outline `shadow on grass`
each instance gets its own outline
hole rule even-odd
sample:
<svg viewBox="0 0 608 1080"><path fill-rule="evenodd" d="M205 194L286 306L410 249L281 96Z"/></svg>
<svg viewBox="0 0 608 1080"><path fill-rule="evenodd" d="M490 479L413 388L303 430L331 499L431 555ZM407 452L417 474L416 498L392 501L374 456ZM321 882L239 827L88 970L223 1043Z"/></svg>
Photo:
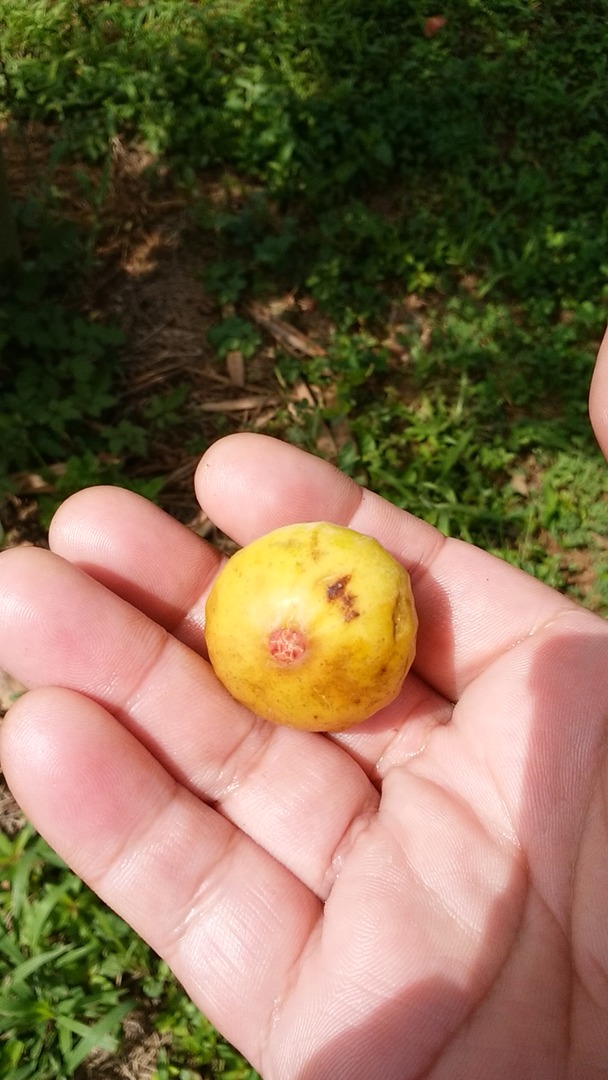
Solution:
<svg viewBox="0 0 608 1080"><path fill-rule="evenodd" d="M252 296L304 298L332 326L322 361L276 354L281 377L331 387L313 408L274 430L316 452L318 422L345 421L351 443L337 463L377 491L454 534L496 549L508 547L530 527L525 499L503 495L515 461L520 463L563 452L599 461L585 411L595 348L602 329L608 247L605 202L608 168L602 135L608 116L600 80L608 65L600 43L604 14L590 1L574 12L565 0L547 9L517 2L496 13L446 0L443 28L426 37L423 5L386 0L371 9L364 0L342 0L329 7L299 0L287 11L265 0L257 5L176 5L168 22L163 7L77 4L72 22L59 24L11 70L15 116L63 117L54 153L104 158L109 140L133 153L146 139L156 152L150 156L150 190L169 175L189 185L188 228L174 237L173 263L188 263L195 243L203 253L193 268L217 302L213 315ZM123 235L158 226L153 198L120 215L105 165L85 182L95 227ZM112 300L135 293L124 267L114 264ZM117 452L147 435L130 416ZM296 309L288 314L306 334L308 318ZM56 61L54 82L47 86L48 60ZM176 450L166 471L181 469ZM185 441L196 443L191 416ZM167 306L176 306L175 291L167 290ZM43 80L45 93L30 92Z"/></svg>

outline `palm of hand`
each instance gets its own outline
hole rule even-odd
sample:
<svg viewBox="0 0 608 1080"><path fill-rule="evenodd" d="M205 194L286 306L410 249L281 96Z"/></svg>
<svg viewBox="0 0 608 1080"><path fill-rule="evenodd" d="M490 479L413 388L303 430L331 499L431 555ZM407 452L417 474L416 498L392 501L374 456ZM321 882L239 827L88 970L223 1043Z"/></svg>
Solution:
<svg viewBox="0 0 608 1080"><path fill-rule="evenodd" d="M365 725L332 739L262 725L228 698L198 654L203 649L202 594L217 566L217 557L188 532L129 493L99 490L79 495L62 509L51 536L56 555L27 551L9 553L0 567L5 635L0 662L37 690L19 701L3 734L3 765L16 795L37 826L81 875L167 959L194 1000L270 1080L502 1077L600 1077L607 1069L608 946L603 917L607 884L605 755L608 687L608 626L509 566L456 542L443 542L433 530L356 488L320 462L260 438L244 436L216 445L198 470L203 506L240 543L287 520L330 517L377 536L411 568L421 621L418 661L398 701ZM264 492L251 508L242 496L252 488Z"/></svg>

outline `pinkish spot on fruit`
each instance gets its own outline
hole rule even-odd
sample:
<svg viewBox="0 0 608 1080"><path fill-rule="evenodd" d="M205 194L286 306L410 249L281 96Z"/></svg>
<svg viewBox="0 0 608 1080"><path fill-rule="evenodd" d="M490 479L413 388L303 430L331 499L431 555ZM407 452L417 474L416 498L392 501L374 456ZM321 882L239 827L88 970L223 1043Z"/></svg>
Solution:
<svg viewBox="0 0 608 1080"><path fill-rule="evenodd" d="M289 665L300 659L306 651L306 639L304 635L299 629L291 627L279 627L271 632L268 639L268 646L270 654L279 664Z"/></svg>

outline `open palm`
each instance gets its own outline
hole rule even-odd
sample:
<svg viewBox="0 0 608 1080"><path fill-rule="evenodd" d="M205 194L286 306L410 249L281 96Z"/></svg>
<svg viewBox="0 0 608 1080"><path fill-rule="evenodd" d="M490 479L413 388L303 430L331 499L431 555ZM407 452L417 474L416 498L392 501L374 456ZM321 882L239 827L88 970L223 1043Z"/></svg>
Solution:
<svg viewBox="0 0 608 1080"><path fill-rule="evenodd" d="M239 435L220 441L204 457L197 474L198 497L211 518L241 544L288 521L328 519L376 536L410 570L420 619L418 658L398 701L362 726L332 737L272 727L254 717L225 693L204 658L204 600L221 559L214 550L147 502L126 491L97 487L64 503L51 528L51 552L21 548L0 558L0 664L33 689L13 706L2 732L2 764L12 790L34 823L77 872L163 956L201 1009L269 1080L412 1080L416 1078L591 1078L608 1076L607 802L608 624L517 570L470 546L451 540L357 486L323 462L262 436Z"/></svg>

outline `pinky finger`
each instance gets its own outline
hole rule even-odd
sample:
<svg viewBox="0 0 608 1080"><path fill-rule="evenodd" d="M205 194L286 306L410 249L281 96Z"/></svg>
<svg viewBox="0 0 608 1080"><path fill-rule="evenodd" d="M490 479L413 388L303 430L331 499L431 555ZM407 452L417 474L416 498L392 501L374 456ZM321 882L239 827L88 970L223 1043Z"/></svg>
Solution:
<svg viewBox="0 0 608 1080"><path fill-rule="evenodd" d="M156 759L101 706L71 690L52 688L29 692L14 705L4 721L0 748L3 770L14 795L34 825L66 862L169 963L182 985L212 1023L258 1067L263 1057L264 1034L278 996L320 914L320 902L291 874L228 821L171 778ZM261 953L260 941L268 944Z"/></svg>

